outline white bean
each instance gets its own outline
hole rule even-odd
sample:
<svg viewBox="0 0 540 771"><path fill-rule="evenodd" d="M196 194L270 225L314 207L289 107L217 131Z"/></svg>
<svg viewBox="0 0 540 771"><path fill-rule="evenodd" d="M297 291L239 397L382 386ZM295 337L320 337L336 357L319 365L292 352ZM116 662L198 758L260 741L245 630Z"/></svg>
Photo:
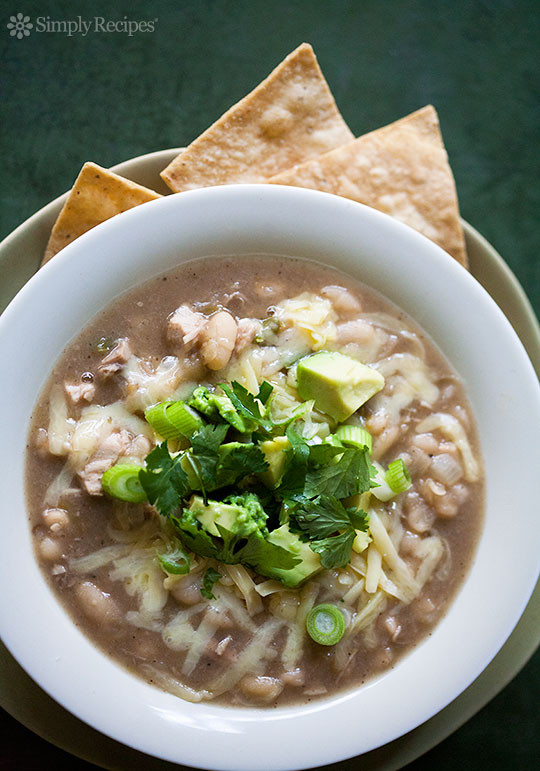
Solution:
<svg viewBox="0 0 540 771"><path fill-rule="evenodd" d="M343 345L354 342L364 344L369 343L372 339L375 333L374 327L361 319L356 319L344 323L338 324L336 328L337 338L338 342Z"/></svg>
<svg viewBox="0 0 540 771"><path fill-rule="evenodd" d="M68 513L65 509L57 508L49 508L43 512L42 516L47 526L55 531L65 527L69 524L69 517Z"/></svg>
<svg viewBox="0 0 540 771"><path fill-rule="evenodd" d="M322 296L330 300L335 310L339 313L349 314L356 313L360 313L362 309L359 300L346 289L338 285L329 285L322 288L321 293Z"/></svg>
<svg viewBox="0 0 540 771"><path fill-rule="evenodd" d="M407 518L407 522L414 531L418 533L427 533L431 528L435 517L434 512L430 509L422 498L416 493L410 493L407 498L406 502Z"/></svg>
<svg viewBox="0 0 540 771"><path fill-rule="evenodd" d="M452 518L456 516L458 512L458 506L456 502L448 495L441 498L437 501L435 501L434 506L438 517L448 519Z"/></svg>
<svg viewBox="0 0 540 771"><path fill-rule="evenodd" d="M295 668L297 669L282 673L281 678L282 682L286 685L298 687L304 685L305 679L304 671L300 668Z"/></svg>
<svg viewBox="0 0 540 771"><path fill-rule="evenodd" d="M401 431L397 425L389 425L380 435L375 437L373 441L373 456L377 461L384 455L397 440Z"/></svg>
<svg viewBox="0 0 540 771"><path fill-rule="evenodd" d="M62 548L59 542L47 536L42 539L39 545L40 554L43 559L47 561L56 561L60 559L62 555Z"/></svg>
<svg viewBox="0 0 540 771"><path fill-rule="evenodd" d="M415 476L420 476L426 471L430 464L431 460L428 454L419 447L415 445L411 445L406 453L401 455L408 468L410 473ZM407 455L408 457L408 461L402 456Z"/></svg>
<svg viewBox="0 0 540 771"><path fill-rule="evenodd" d="M447 491L445 486L431 478L427 478L422 485L422 494L429 505L435 505L436 501L446 495Z"/></svg>
<svg viewBox="0 0 540 771"><path fill-rule="evenodd" d="M415 444L427 453L434 453L438 451L439 444L436 439L432 435L427 433L419 434L413 439L414 444Z"/></svg>
<svg viewBox="0 0 540 771"><path fill-rule="evenodd" d="M200 583L195 583L180 582L171 588L170 591L176 601L184 605L191 606L196 604L202 600L202 596L200 590Z"/></svg>
<svg viewBox="0 0 540 771"><path fill-rule="evenodd" d="M366 426L369 431L372 435L377 436L381 434L385 429L387 425L388 421L387 416L383 413L375 413L366 420Z"/></svg>
<svg viewBox="0 0 540 771"><path fill-rule="evenodd" d="M39 454L43 457L47 457L49 453L48 436L48 431L44 428L38 428L35 437L35 445L38 450Z"/></svg>
<svg viewBox="0 0 540 771"><path fill-rule="evenodd" d="M451 486L459 481L463 475L463 471L460 463L455 457L447 453L441 453L433 457L430 466L430 474L439 482Z"/></svg>
<svg viewBox="0 0 540 771"><path fill-rule="evenodd" d="M237 323L231 314L226 311L219 311L210 317L202 334L201 357L205 365L210 369L214 371L223 369L228 363L231 357L235 344L237 332Z"/></svg>
<svg viewBox="0 0 540 771"><path fill-rule="evenodd" d="M277 698L283 689L283 684L281 680L277 678L265 676L259 676L247 675L240 681L240 687L243 693L247 696L258 701L269 702Z"/></svg>
<svg viewBox="0 0 540 771"><path fill-rule="evenodd" d="M102 591L94 584L89 581L84 581L76 587L75 592L77 598L85 615L91 620L99 624L105 623L107 624L119 620L121 613L114 599L109 594Z"/></svg>
<svg viewBox="0 0 540 771"><path fill-rule="evenodd" d="M395 642L399 635L401 631L402 627L397 621L395 616L388 616L384 622L384 625L392 641Z"/></svg>
<svg viewBox="0 0 540 771"><path fill-rule="evenodd" d="M414 614L419 621L428 624L432 623L435 617L437 609L435 604L429 597L417 599L412 605L412 607Z"/></svg>
<svg viewBox="0 0 540 771"><path fill-rule="evenodd" d="M210 607L205 614L205 619L215 627L218 629L230 629L233 625L233 624L226 611L218 608ZM200 592L199 588L199 598L201 598Z"/></svg>

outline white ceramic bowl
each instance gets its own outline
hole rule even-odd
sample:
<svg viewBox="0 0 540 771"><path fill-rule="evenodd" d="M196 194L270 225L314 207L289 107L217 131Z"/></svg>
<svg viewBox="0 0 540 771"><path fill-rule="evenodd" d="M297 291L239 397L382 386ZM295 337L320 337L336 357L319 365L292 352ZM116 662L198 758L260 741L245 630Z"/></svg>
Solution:
<svg viewBox="0 0 540 771"><path fill-rule="evenodd" d="M451 701L475 679L501 647L518 620L537 579L539 568L540 519L537 514L537 481L540 464L540 390L530 362L509 323L481 285L433 243L381 213L346 200L318 192L273 186L243 185L198 190L154 201L115 217L69 245L23 288L0 319L0 357L3 373L0 397L2 494L0 557L0 628L5 644L31 676L64 707L103 733L153 756L201 768L292 771L333 762L379 747L424 722ZM186 703L137 679L98 651L75 626L54 597L35 563L25 509L23 475L24 452L30 412L54 363L68 341L117 295L186 259L213 254L236 254L258 252L311 258L346 271L386 295L421 323L464 379L478 424L487 477L486 522L472 568L449 612L431 636L390 671L360 688L311 705L268 710L231 708Z"/></svg>

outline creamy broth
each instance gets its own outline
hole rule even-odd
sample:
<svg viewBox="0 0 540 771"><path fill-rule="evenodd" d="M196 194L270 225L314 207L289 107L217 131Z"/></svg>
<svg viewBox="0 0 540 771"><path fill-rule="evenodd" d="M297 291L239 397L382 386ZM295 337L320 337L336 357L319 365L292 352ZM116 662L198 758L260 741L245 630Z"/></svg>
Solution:
<svg viewBox="0 0 540 771"><path fill-rule="evenodd" d="M27 460L27 497L37 558L55 593L73 619L97 646L138 675L191 701L210 699L234 705L303 703L360 685L391 666L435 628L469 569L483 517L482 466L475 425L461 381L431 341L410 318L377 293L337 271L312 262L271 256L209 258L186 264L117 299L64 350L32 414ZM186 399L197 385L266 379L277 388L282 409L294 401L294 362L300 357L318 350L339 350L378 369L386 384L355 416L373 435L373 458L384 466L401 456L410 470L413 487L385 503L370 499L370 546L352 553L348 566L320 571L294 590L247 569L194 555L188 575L167 575L156 556L171 534L151 505L121 503L101 493L100 474L120 457L142 462L157 440L143 418L145 408L164 399ZM183 304L208 317L226 308L235 319L270 320L265 324L240 324L232 357L223 369L211 370L203 364L200 344L181 344L171 328L170 316ZM319 646L305 633L305 617L314 604L338 604L346 619L346 634L336 646ZM300 296L326 314L313 333L297 323L286 301ZM81 441L75 452L72 439L83 421L101 421L99 441ZM211 566L221 574L210 600L201 594L203 574ZM56 425L50 422L51 403L56 411ZM54 425L65 435L54 438ZM98 406L117 405L107 413Z"/></svg>

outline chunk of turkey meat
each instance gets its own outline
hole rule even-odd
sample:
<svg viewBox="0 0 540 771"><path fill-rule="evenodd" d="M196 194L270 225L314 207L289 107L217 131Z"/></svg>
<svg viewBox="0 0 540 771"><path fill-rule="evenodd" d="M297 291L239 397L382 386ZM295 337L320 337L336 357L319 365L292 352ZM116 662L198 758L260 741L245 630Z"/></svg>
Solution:
<svg viewBox="0 0 540 771"><path fill-rule="evenodd" d="M78 404L82 401L89 403L93 401L96 389L94 382L84 382L77 384L73 384L65 383L64 387L67 394L74 404Z"/></svg>
<svg viewBox="0 0 540 771"><path fill-rule="evenodd" d="M184 348L187 352L196 345L199 341L200 336L206 326L207 318L201 313L195 312L186 305L181 305L171 314L168 320L167 331L167 338L174 348Z"/></svg>
<svg viewBox="0 0 540 771"><path fill-rule="evenodd" d="M98 370L98 374L102 379L106 379L120 371L131 355L131 349L128 338L120 338L115 346L102 360Z"/></svg>
<svg viewBox="0 0 540 771"><path fill-rule="evenodd" d="M260 331L262 326L260 320L251 318L243 318L238 321L234 352L238 353L242 352L248 345L250 345L256 336Z"/></svg>
<svg viewBox="0 0 540 771"><path fill-rule="evenodd" d="M129 432L123 429L114 432L107 436L82 470L78 475L81 485L89 495L99 495L103 493L101 482L103 474L121 458L134 463L138 462L143 463L144 458L150 450L150 443L146 437L139 435L135 437Z"/></svg>

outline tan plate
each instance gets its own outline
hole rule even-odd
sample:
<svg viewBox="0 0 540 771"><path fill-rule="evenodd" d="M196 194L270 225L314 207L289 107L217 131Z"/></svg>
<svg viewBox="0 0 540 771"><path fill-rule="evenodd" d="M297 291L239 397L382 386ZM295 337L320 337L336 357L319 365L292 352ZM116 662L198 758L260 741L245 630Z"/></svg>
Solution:
<svg viewBox="0 0 540 771"><path fill-rule="evenodd" d="M363 756L326 767L330 771L394 771L411 762L447 737L464 723L506 686L525 664L540 643L540 582L514 631L499 653L477 680L453 702L430 720L399 739ZM87 761L111 770L171 771L183 767L146 756L102 735L68 713L35 684L0 643L0 706L28 728L55 745ZM500 306L520 337L539 376L540 372L540 327L529 302L517 279L497 252L474 228L463 222L472 273ZM6 306L19 289L33 274L39 265L52 226L66 196L61 196L33 215L0 244L0 312ZM168 193L158 174L179 151L172 149L141 156L120 164L113 169L139 183L163 193Z"/></svg>

